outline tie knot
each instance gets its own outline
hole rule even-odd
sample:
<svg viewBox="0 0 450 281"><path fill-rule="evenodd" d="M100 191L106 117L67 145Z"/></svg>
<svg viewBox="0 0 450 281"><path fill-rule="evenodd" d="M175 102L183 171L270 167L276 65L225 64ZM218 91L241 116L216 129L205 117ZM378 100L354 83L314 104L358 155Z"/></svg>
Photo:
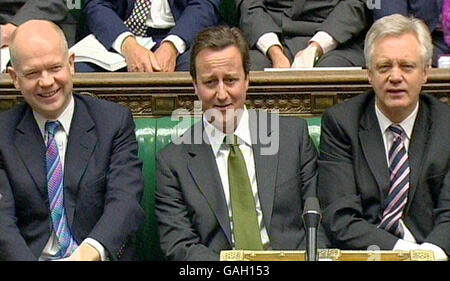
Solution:
<svg viewBox="0 0 450 281"><path fill-rule="evenodd" d="M60 127L60 122L58 121L47 121L45 125L45 130L46 128L47 133L53 136L59 131Z"/></svg>
<svg viewBox="0 0 450 281"><path fill-rule="evenodd" d="M394 133L394 134L396 137L400 137L404 132L403 128L399 125L397 124L391 124L393 125L389 126L389 130Z"/></svg>
<svg viewBox="0 0 450 281"><path fill-rule="evenodd" d="M232 146L239 146L239 141L238 137L234 134L232 135L226 135L224 139L223 144L229 145Z"/></svg>

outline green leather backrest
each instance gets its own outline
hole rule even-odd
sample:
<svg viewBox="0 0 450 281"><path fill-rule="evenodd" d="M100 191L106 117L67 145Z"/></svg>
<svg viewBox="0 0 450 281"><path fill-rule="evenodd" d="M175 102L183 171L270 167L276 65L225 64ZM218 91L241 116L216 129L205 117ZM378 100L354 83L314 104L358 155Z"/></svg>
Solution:
<svg viewBox="0 0 450 281"><path fill-rule="evenodd" d="M135 118L137 139L139 146L139 156L143 161L143 170L145 186L142 203L143 208L147 215L146 219L138 233L134 242L136 246L138 255L141 260L148 260L153 261L160 260L164 260L164 256L160 248L157 226L154 208L155 206L156 176L156 153L170 143L172 135L180 136L190 127L201 118L183 118L181 122L176 120L174 121L167 117L160 118ZM320 136L320 127L321 117L314 117L312 118L306 118L310 135L316 147L318 147Z"/></svg>

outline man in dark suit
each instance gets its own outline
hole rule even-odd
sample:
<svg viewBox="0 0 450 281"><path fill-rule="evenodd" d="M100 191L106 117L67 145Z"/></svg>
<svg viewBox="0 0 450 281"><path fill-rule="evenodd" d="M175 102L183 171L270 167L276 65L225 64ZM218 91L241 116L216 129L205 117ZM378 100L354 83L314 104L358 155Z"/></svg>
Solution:
<svg viewBox="0 0 450 281"><path fill-rule="evenodd" d="M16 27L25 22L32 19L43 19L55 22L64 30L69 46L73 45L75 43L76 23L69 13L69 9L66 1L62 0L32 1L34 0L2 0L0 4L0 25L2 32L1 45L0 47L7 46L9 41L10 36Z"/></svg>
<svg viewBox="0 0 450 281"><path fill-rule="evenodd" d="M118 105L90 97L72 94L72 76L74 72L74 56L69 54L62 30L49 21L32 20L22 24L13 34L11 45L12 66L9 71L16 88L20 89L26 102L2 114L0 120L0 192L3 196L0 205L0 260L52 260L57 259L76 260L135 259L135 254L131 241L145 215L139 203L143 192L142 163L137 156L137 143L135 137L133 120L130 111Z"/></svg>
<svg viewBox="0 0 450 281"><path fill-rule="evenodd" d="M250 65L248 45L239 30L219 27L209 29L199 34L194 43L191 56L191 74L196 92L204 110L203 119L186 132L182 137L162 150L158 156L157 175L156 211L162 248L170 260L219 260L220 250L243 249L253 250L274 249L305 249L305 233L301 216L304 200L308 197L314 197L316 188L316 150L309 136L306 122L302 119L282 117L248 109L244 106L249 83L249 69ZM327 240L321 232L318 246L326 247Z"/></svg>
<svg viewBox="0 0 450 281"><path fill-rule="evenodd" d="M449 106L428 95L420 94L422 86L427 80L432 58L432 46L430 34L423 22L398 15L393 15L381 19L374 23L366 37L365 48L369 79L374 90L331 108L324 114L320 146L318 192L324 212L324 226L334 246L343 249L365 250L371 246L386 250L406 250L419 249L432 250L437 260L446 260L450 250L450 176L449 172L450 150L450 113Z"/></svg>
<svg viewBox="0 0 450 281"><path fill-rule="evenodd" d="M205 28L216 25L220 22L219 8L220 0L164 0L154 1L150 4L151 0L87 0L84 9L89 29L108 50L115 50L125 56L128 71L142 72L161 71L167 72L180 71L187 71L189 67L189 48L196 34ZM135 35L139 35L152 38L157 44L152 50L145 49L135 40ZM91 65L79 63L76 71L98 71ZM137 8L146 11L142 18L135 18ZM139 31L132 27L131 21L144 28Z"/></svg>
<svg viewBox="0 0 450 281"><path fill-rule="evenodd" d="M430 30L434 47L432 64L436 67L438 66L438 60L440 56L450 54L450 46L444 39L443 25L441 20L442 16L443 0L398 0L394 1L386 0L379 0L379 8L373 9L373 17L375 21L385 16L395 14L400 14L406 16L413 16L422 20L425 22Z"/></svg>
<svg viewBox="0 0 450 281"><path fill-rule="evenodd" d="M321 66L327 67L364 66L363 48L364 32L368 26L365 5L366 1L362 0L324 0L320 1L310 0L235 0L240 16L240 26L249 42L252 52L252 61L253 69L258 70L268 67L280 68Z"/></svg>

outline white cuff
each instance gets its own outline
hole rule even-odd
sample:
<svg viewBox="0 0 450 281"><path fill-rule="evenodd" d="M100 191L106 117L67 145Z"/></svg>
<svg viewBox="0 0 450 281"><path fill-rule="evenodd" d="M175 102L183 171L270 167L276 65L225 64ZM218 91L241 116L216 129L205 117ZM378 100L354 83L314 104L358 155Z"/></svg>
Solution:
<svg viewBox="0 0 450 281"><path fill-rule="evenodd" d="M186 48L186 45L184 41L179 36L171 34L172 35L168 35L164 40L163 38L162 42L167 41L171 41L169 42L173 43L179 54L180 55L185 52Z"/></svg>
<svg viewBox="0 0 450 281"><path fill-rule="evenodd" d="M394 246L393 250L396 251L396 250L400 250L407 251L420 249L420 245L418 244L403 240L404 239L399 239Z"/></svg>
<svg viewBox="0 0 450 281"><path fill-rule="evenodd" d="M101 243L100 243L94 239L90 238L86 238L81 244L86 243L93 247L99 252L101 259L101 261L105 261L106 260L108 255L107 256L106 250Z"/></svg>
<svg viewBox="0 0 450 281"><path fill-rule="evenodd" d="M448 260L448 256L446 254L440 247L430 243L425 243L427 242L420 244L420 249L424 250L428 250L433 251L435 260L438 261L446 261Z"/></svg>
<svg viewBox="0 0 450 281"><path fill-rule="evenodd" d="M272 33L267 33L261 36L258 40L256 44L257 48L265 55L267 56L267 52L270 47L274 45L277 45L283 48L276 33L270 32Z"/></svg>
<svg viewBox="0 0 450 281"><path fill-rule="evenodd" d="M120 54L122 55L121 49L123 42L124 41L126 37L130 36L134 36L131 32L127 31L119 35L113 43L112 46L113 50L114 49Z"/></svg>
<svg viewBox="0 0 450 281"><path fill-rule="evenodd" d="M335 49L338 45L338 42L331 36L327 33L323 31L319 31L309 40L309 44L312 41L317 42L321 47L323 51L323 55L330 51Z"/></svg>

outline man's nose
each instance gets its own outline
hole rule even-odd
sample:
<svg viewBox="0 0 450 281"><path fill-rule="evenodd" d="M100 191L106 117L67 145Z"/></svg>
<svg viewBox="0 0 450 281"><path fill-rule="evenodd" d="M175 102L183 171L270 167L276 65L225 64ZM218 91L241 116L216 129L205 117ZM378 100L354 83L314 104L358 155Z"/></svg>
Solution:
<svg viewBox="0 0 450 281"><path fill-rule="evenodd" d="M219 100L223 100L227 99L228 95L226 88L226 87L223 81L219 81L217 89L217 99Z"/></svg>
<svg viewBox="0 0 450 281"><path fill-rule="evenodd" d="M403 78L402 79L403 75L401 70L398 66L394 66L391 71L389 77L389 81L392 83L397 83L401 82Z"/></svg>
<svg viewBox="0 0 450 281"><path fill-rule="evenodd" d="M42 71L41 77L39 79L39 86L45 88L45 87L49 87L53 84L55 80L54 80L53 76L46 71L44 71L43 73Z"/></svg>

